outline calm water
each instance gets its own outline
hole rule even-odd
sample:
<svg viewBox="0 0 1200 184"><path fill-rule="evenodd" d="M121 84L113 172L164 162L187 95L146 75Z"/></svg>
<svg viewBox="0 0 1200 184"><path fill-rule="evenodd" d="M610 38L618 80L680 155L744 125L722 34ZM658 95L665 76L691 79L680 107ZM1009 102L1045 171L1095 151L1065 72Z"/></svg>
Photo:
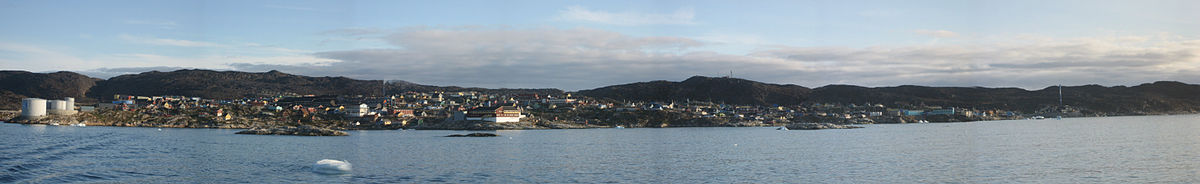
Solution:
<svg viewBox="0 0 1200 184"><path fill-rule="evenodd" d="M1092 118L936 124L870 125L860 130L778 131L768 127L746 128L695 128L499 131L500 138L448 138L443 135L469 133L461 131L356 131L345 137L313 137L234 135L237 130L106 127L65 127L0 124L0 183L52 183L75 182L128 183L221 183L242 182L265 183L310 183L333 182L370 183L556 183L576 182L619 183L932 183L953 182L976 183L1140 183L1151 182L1200 183L1200 115L1171 116ZM321 159L348 160L355 169L347 175L324 175L311 172L311 165Z"/></svg>

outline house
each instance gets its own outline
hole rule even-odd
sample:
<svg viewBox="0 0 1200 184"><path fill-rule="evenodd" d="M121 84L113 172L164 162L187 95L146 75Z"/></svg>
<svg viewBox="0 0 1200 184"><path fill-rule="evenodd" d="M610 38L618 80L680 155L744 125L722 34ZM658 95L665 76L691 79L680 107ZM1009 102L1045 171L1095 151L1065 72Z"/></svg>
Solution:
<svg viewBox="0 0 1200 184"><path fill-rule="evenodd" d="M413 109L395 109L393 115L394 113L396 117L410 117L415 115Z"/></svg>
<svg viewBox="0 0 1200 184"><path fill-rule="evenodd" d="M351 117L362 117L366 115L370 110L368 105L364 103L357 106L357 108L347 108L346 111L346 116Z"/></svg>
<svg viewBox="0 0 1200 184"><path fill-rule="evenodd" d="M522 110L520 108L513 106L495 106L493 107L480 107L474 108L468 111L465 115L465 120L472 120L494 122L519 122L519 120L525 116L521 114Z"/></svg>

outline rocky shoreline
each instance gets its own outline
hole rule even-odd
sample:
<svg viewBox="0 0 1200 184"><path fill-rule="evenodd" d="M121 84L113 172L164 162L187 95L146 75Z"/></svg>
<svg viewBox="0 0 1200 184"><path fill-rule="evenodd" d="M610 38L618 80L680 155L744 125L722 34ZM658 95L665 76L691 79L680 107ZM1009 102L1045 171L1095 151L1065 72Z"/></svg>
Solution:
<svg viewBox="0 0 1200 184"><path fill-rule="evenodd" d="M306 126L292 127L289 126L285 127L273 127L269 128L259 127L252 128L248 130L237 132L234 134L272 135L284 135L307 136L349 136L347 132L312 126Z"/></svg>
<svg viewBox="0 0 1200 184"><path fill-rule="evenodd" d="M541 120L542 119L528 119L520 122L510 123L504 123L477 121L453 120L445 120L440 122L415 125L407 128L419 130L515 130L538 129L576 129L599 128L612 128L608 126L598 125L589 125L561 122Z"/></svg>
<svg viewBox="0 0 1200 184"><path fill-rule="evenodd" d="M864 128L860 126L843 125L828 123L792 123L794 124L789 124L784 127L790 130L810 130L831 129L845 129Z"/></svg>

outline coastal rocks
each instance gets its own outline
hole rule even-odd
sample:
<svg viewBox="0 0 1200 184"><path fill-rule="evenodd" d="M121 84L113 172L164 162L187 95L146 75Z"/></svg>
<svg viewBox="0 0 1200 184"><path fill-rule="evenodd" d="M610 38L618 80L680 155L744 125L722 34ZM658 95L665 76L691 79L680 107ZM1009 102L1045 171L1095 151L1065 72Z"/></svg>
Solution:
<svg viewBox="0 0 1200 184"><path fill-rule="evenodd" d="M794 123L792 124L786 125L786 128L793 130L808 130L831 129L847 129L858 128L862 128L864 127L846 125L842 125L827 123Z"/></svg>
<svg viewBox="0 0 1200 184"><path fill-rule="evenodd" d="M81 122L73 115L45 115L47 116L36 117L32 118L19 116L5 121L9 123L28 124L37 124L60 125L71 125L78 124Z"/></svg>
<svg viewBox="0 0 1200 184"><path fill-rule="evenodd" d="M529 122L503 123L476 121L448 120L443 122L431 123L426 123L411 127L409 128L420 130L508 130L531 129L545 129L541 127Z"/></svg>
<svg viewBox="0 0 1200 184"><path fill-rule="evenodd" d="M497 134L489 133L472 133L468 134L456 134L445 136L448 137L494 137L498 136Z"/></svg>
<svg viewBox="0 0 1200 184"><path fill-rule="evenodd" d="M350 134L343 131L339 131L330 129L311 126L307 126L291 127L290 126L284 127L280 127L264 128L260 127L252 128L248 130L238 132L235 134L243 134L266 135L285 135L308 136L347 136Z"/></svg>

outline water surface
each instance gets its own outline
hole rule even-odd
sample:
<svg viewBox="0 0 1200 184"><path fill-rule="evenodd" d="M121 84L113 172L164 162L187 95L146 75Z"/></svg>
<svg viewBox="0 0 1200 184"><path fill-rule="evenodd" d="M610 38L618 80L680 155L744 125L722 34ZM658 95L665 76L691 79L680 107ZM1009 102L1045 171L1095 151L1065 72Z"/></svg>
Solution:
<svg viewBox="0 0 1200 184"><path fill-rule="evenodd" d="M464 131L352 131L349 137L315 137L236 135L237 130L110 127L71 127L0 124L0 183L116 182L121 183L298 183L341 182L364 183L564 183L568 182L611 183L937 183L949 182L984 183L1144 183L1149 182L1200 183L1200 119L1198 115L1091 118L1071 118L1060 120L1029 120L934 124L865 125L863 129L803 131L778 131L771 127L727 128L604 129L497 131L503 137L481 138L448 138L443 135L469 133ZM311 172L311 165L321 159L347 160L355 169L346 175L324 175Z"/></svg>

